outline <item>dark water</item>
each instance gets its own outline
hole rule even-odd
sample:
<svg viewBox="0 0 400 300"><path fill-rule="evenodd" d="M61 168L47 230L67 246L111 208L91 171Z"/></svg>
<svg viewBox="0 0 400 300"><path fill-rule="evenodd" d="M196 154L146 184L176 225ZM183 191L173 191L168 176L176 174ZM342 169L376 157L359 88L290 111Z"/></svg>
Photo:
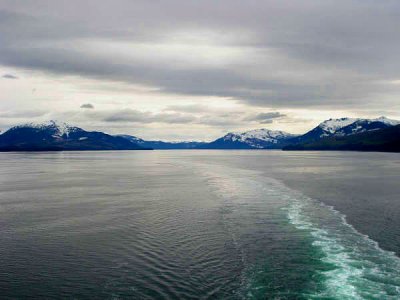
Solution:
<svg viewBox="0 0 400 300"><path fill-rule="evenodd" d="M131 151L133 152L0 153L0 299L269 299L400 299L400 155L373 153L246 151Z"/></svg>

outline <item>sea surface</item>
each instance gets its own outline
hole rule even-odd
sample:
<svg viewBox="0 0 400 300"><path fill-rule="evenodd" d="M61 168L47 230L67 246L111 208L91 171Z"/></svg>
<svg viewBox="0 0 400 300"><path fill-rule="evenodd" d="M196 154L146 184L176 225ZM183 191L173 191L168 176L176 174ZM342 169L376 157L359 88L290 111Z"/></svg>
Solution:
<svg viewBox="0 0 400 300"><path fill-rule="evenodd" d="M339 152L226 151L191 150L181 151L56 152L52 153L0 153L0 299L353 299L400 299L400 154Z"/></svg>

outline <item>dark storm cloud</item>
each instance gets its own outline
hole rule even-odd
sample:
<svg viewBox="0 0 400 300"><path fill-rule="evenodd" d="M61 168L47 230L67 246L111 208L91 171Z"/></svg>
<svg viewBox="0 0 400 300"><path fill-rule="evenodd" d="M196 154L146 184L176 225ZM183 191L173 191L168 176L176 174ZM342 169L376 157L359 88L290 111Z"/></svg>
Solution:
<svg viewBox="0 0 400 300"><path fill-rule="evenodd" d="M84 103L86 104L82 104L80 107L80 108L87 109L94 109L94 105L90 103Z"/></svg>
<svg viewBox="0 0 400 300"><path fill-rule="evenodd" d="M1 77L3 78L8 79L20 79L16 76L11 74L5 74Z"/></svg>
<svg viewBox="0 0 400 300"><path fill-rule="evenodd" d="M363 0L337 1L210 1L84 1L5 1L0 3L0 64L62 75L72 75L151 86L163 92L190 95L217 96L238 99L250 105L277 107L323 106L338 109L363 106L369 103L377 103L381 97L389 98L400 94L400 85L388 86L383 82L400 79L400 41L399 37L400 19L400 2ZM224 63L209 62L202 55L229 57L230 50L244 54ZM217 49L200 49L187 36L203 40ZM175 42L179 45L184 43L196 51L191 54L190 48L162 48ZM132 51L140 48L144 43L149 47L139 53ZM226 56L217 51L228 51ZM187 34L180 40L182 32Z"/></svg>

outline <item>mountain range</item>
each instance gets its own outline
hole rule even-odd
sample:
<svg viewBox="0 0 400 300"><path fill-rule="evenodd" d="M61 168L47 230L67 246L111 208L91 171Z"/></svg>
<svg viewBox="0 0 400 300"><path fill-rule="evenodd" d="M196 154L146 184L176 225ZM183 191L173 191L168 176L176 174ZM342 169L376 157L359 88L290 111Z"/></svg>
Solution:
<svg viewBox="0 0 400 300"><path fill-rule="evenodd" d="M282 150L348 150L371 151L397 151L395 144L400 144L400 136L396 128L400 128L400 121L388 119L384 117L373 119L353 119L349 118L331 119L325 121L321 123L316 127L305 134L291 140L289 144L284 146Z"/></svg>
<svg viewBox="0 0 400 300"><path fill-rule="evenodd" d="M197 147L197 148L202 149L281 149L283 146L288 145L290 140L294 139L297 135L292 134L281 131L276 131L265 129L258 129L239 133L229 133L224 136L209 143L206 143Z"/></svg>
<svg viewBox="0 0 400 300"><path fill-rule="evenodd" d="M66 150L70 151L77 150L143 150L146 149L122 137L109 135L102 132L88 132L78 127L70 126L64 123L56 123L54 120L47 123L39 124L30 123L13 127L0 135L0 151L61 151Z"/></svg>
<svg viewBox="0 0 400 300"><path fill-rule="evenodd" d="M373 151L400 151L400 121L393 120L383 117L373 119L356 119L350 118L330 119L323 122L303 135L296 135L284 132L265 129L259 129L242 132L231 132L211 142L198 142L194 141L170 142L155 140L146 140L130 135L110 135L102 132L92 131L86 131L80 128L53 121L41 124L30 123L13 127L0 135L0 151L46 151L79 150L133 150L156 149L273 149L296 150L350 150Z"/></svg>
<svg viewBox="0 0 400 300"><path fill-rule="evenodd" d="M297 144L298 143L308 143L322 139L327 137L336 136L341 136L352 135L369 131L387 128L392 126L399 125L400 121L392 120L385 117L381 117L374 119L360 119L350 118L330 119L323 122L308 132L291 141L291 143Z"/></svg>
<svg viewBox="0 0 400 300"><path fill-rule="evenodd" d="M176 142L168 142L156 140L152 140L148 141L142 139L131 135L118 135L116 136L122 137L142 147L162 150L175 149L195 149L203 145L208 144L205 142L188 141Z"/></svg>
<svg viewBox="0 0 400 300"><path fill-rule="evenodd" d="M400 125L396 125L376 130L365 131L356 134L342 135L333 135L319 140L296 144L288 145L282 148L285 150L337 150L360 151L371 151L394 152L400 152Z"/></svg>

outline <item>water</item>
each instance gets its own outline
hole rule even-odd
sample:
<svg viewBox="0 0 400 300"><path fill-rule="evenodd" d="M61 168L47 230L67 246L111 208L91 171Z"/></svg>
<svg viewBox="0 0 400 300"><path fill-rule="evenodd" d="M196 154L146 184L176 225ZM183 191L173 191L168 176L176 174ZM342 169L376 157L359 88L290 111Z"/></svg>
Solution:
<svg viewBox="0 0 400 300"><path fill-rule="evenodd" d="M248 151L130 151L124 152L0 153L0 299L127 299L383 299L400 299L399 219L400 213L400 155L375 153Z"/></svg>

